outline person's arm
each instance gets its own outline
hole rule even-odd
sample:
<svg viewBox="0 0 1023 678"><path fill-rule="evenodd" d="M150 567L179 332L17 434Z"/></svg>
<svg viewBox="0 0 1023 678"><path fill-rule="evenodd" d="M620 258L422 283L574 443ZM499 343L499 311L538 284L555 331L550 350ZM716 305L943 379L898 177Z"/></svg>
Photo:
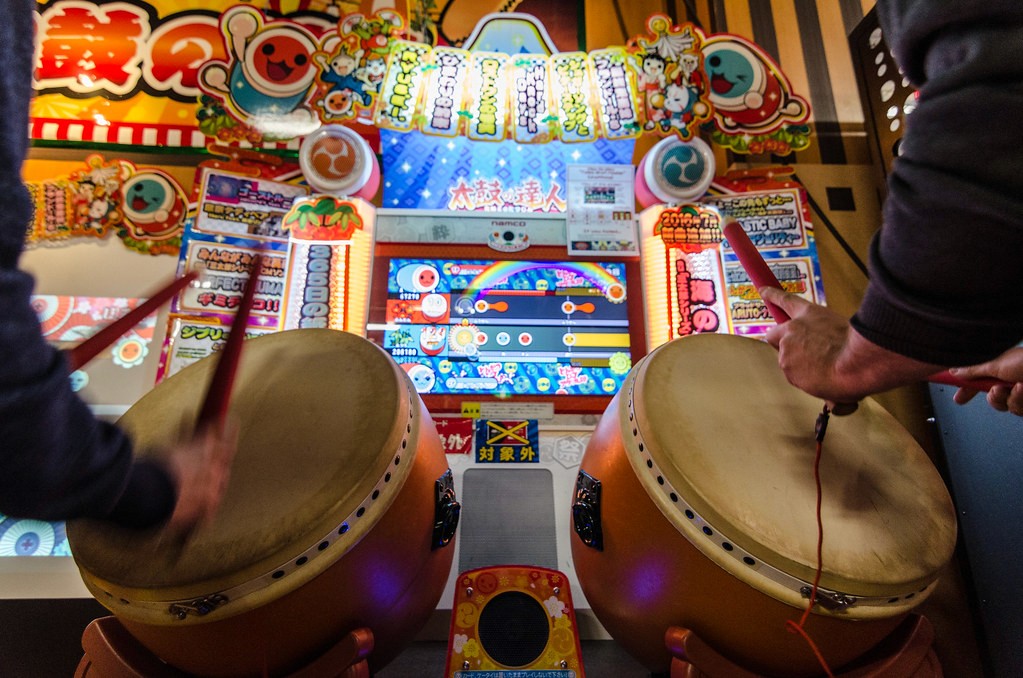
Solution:
<svg viewBox="0 0 1023 678"><path fill-rule="evenodd" d="M1023 339L1023 297L1017 293L1023 237L1023 156L1010 150L1023 146L1023 59L1023 4L1016 0L879 0L877 6L885 37L904 73L919 91L915 111L908 116L898 158L891 169L883 225L870 246L870 281L858 310L850 320L778 290L765 290L765 299L788 310L794 319L769 331L768 340L779 348L779 361L791 383L831 401L847 401L920 380L950 365L968 365L988 361Z"/></svg>
<svg viewBox="0 0 1023 678"><path fill-rule="evenodd" d="M1023 416L1023 347L1017 347L1009 350L993 360L978 365L960 368L952 368L951 373L956 377L968 379L992 377L1008 383L1013 386L995 386L987 392L987 402L996 410ZM955 403L962 404L969 402L979 391L968 388L960 388L954 396Z"/></svg>
<svg viewBox="0 0 1023 678"><path fill-rule="evenodd" d="M870 247L870 279L863 301L851 321L856 332L873 344L920 362L949 365L970 365L991 359L1023 339L1023 297L1016 293L1023 239L1023 155L1012 150L1023 146L1023 49L1023 4L1017 0L879 0L877 8L886 40L903 72L918 90L915 110L907 116L899 156L891 166L882 227Z"/></svg>
<svg viewBox="0 0 1023 678"><path fill-rule="evenodd" d="M38 321L29 303L33 280L23 271L0 269L0 349L4 355L0 363L0 465L0 511L14 516L47 519L113 515L121 524L144 525L158 522L169 516L176 498L173 483L166 472L148 463L134 464L131 443L116 426L97 420L87 406L71 390L63 356L43 340Z"/></svg>
<svg viewBox="0 0 1023 678"><path fill-rule="evenodd" d="M5 64L0 73L0 285L0 511L14 516L61 519L83 515L110 516L125 525L153 524L167 518L173 509L175 498L174 483L166 472L148 463L134 464L130 442L115 426L96 420L85 404L72 393L63 359L42 337L38 320L29 303L34 281L16 267L33 213L30 198L21 178L21 166L28 149L28 107L31 99L35 3L28 0L13 0L0 3L0 46Z"/></svg>
<svg viewBox="0 0 1023 678"><path fill-rule="evenodd" d="M147 527L164 523L173 530L186 532L212 514L223 492L235 448L235 431L214 428L175 446L166 457L166 466L134 457L131 441L117 426L98 420L70 388L66 363L61 355L44 340L30 300L34 280L17 266L33 213L29 194L21 179L21 167L28 149L29 104L32 94L35 1L5 0L0 3L0 52L5 67L0 68L0 512L16 517L59 520L80 517L103 518L128 527Z"/></svg>
<svg viewBox="0 0 1023 678"><path fill-rule="evenodd" d="M228 477L237 435L233 427L215 426L194 436L186 435L170 449L160 463L135 457L131 441L118 426L98 419L71 389L64 357L44 340L28 300L33 281L25 272L0 269L0 348L4 357L0 362L0 512L16 517L56 520L84 517L102 518L126 527L143 528L164 524L173 531L186 532L210 517L216 509Z"/></svg>

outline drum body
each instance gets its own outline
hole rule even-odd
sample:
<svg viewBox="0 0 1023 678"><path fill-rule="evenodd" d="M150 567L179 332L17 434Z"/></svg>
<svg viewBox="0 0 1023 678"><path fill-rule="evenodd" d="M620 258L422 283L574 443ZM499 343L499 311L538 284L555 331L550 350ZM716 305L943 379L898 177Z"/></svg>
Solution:
<svg viewBox="0 0 1023 678"><path fill-rule="evenodd" d="M662 345L638 363L603 416L584 454L573 509L572 560L584 593L599 620L617 642L653 672L668 672L671 659L663 640L670 625L690 629L722 655L749 670L768 676L816 676L823 672L806 641L786 628L786 620L800 621L815 574L817 545L814 422L823 404L789 385L777 367L775 350L762 342L729 335L696 335ZM865 401L854 416L832 419L823 444L821 471L824 533L821 599L804 626L833 670L849 664L883 640L934 587L938 573L951 557L956 533L953 505L938 473L911 436L875 402Z"/></svg>
<svg viewBox="0 0 1023 678"><path fill-rule="evenodd" d="M144 646L173 667L201 676L281 675L302 668L357 628L368 627L375 637L369 665L375 671L392 659L423 625L437 604L449 574L454 550L450 545L458 512L443 449L432 420L403 371L375 345L354 335L330 330L292 330L246 340L229 411L241 427L238 452L221 509L210 525L200 528L184 546L168 542L160 530L133 531L92 520L71 521L68 531L76 561L88 588ZM191 431L215 363L204 359L166 380L137 403L120 422L144 453L154 456L182 430Z"/></svg>

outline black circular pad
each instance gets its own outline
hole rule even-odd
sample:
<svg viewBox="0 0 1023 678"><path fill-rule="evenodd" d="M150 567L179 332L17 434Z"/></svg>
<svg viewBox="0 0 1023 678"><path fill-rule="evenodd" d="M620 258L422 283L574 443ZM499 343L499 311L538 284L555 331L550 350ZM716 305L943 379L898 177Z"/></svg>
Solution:
<svg viewBox="0 0 1023 678"><path fill-rule="evenodd" d="M507 667L519 667L526 666L540 657L548 643L550 625L545 609L535 598L518 591L509 591L497 595L488 602L480 614L478 629L480 643L488 655L497 663Z"/></svg>

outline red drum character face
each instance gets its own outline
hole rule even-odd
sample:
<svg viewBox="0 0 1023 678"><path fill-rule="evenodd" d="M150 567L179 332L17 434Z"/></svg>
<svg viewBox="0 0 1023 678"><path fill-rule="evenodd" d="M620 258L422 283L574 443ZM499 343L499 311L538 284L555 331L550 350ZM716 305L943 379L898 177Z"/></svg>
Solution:
<svg viewBox="0 0 1023 678"><path fill-rule="evenodd" d="M247 74L264 93L286 95L304 91L309 87L315 77L316 69L311 57L316 48L310 37L298 29L286 26L272 26L255 35L246 53L245 65Z"/></svg>
<svg viewBox="0 0 1023 678"><path fill-rule="evenodd" d="M425 291L435 289L439 281L438 278L437 271L433 268L429 266L423 266L417 271L416 282L418 288Z"/></svg>
<svg viewBox="0 0 1023 678"><path fill-rule="evenodd" d="M437 287L440 281L440 276L436 268L431 265L425 264L408 264L399 269L395 279L401 289L422 294L433 292Z"/></svg>
<svg viewBox="0 0 1023 678"><path fill-rule="evenodd" d="M353 105L353 101L350 90L335 90L328 93L324 98L321 104L325 111L334 117L345 117L352 109Z"/></svg>

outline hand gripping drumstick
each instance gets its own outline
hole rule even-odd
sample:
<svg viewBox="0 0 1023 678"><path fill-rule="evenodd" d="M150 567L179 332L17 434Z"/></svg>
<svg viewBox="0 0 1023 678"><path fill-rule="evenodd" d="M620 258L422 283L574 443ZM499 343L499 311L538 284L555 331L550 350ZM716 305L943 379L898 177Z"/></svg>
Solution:
<svg viewBox="0 0 1023 678"><path fill-rule="evenodd" d="M262 266L262 255L258 253L253 257L251 270L243 292L242 298L231 325L230 333L221 352L196 423L196 431L208 425L222 423L226 416L235 375L239 361L243 342L259 274Z"/></svg>
<svg viewBox="0 0 1023 678"><path fill-rule="evenodd" d="M220 354L195 424L195 430L197 434L211 427L222 427L225 421L235 376L259 274L262 267L262 254L257 252L253 257L250 270L235 317L232 321L228 337ZM176 534L171 535L167 546L172 558L179 559L199 524L195 523L187 526Z"/></svg>
<svg viewBox="0 0 1023 678"><path fill-rule="evenodd" d="M185 275L172 281L140 305L66 352L68 367L70 372L77 370L87 363L112 344L123 335L197 278L197 273L190 272Z"/></svg>
<svg viewBox="0 0 1023 678"><path fill-rule="evenodd" d="M764 287L783 288L739 223L729 218L723 227L723 233L758 291ZM996 386L1012 387L1012 384L993 378L964 379L953 376L949 371L945 370L929 377L927 381L985 392ZM766 306L776 322L782 324L790 319L786 313L775 305L765 301Z"/></svg>

